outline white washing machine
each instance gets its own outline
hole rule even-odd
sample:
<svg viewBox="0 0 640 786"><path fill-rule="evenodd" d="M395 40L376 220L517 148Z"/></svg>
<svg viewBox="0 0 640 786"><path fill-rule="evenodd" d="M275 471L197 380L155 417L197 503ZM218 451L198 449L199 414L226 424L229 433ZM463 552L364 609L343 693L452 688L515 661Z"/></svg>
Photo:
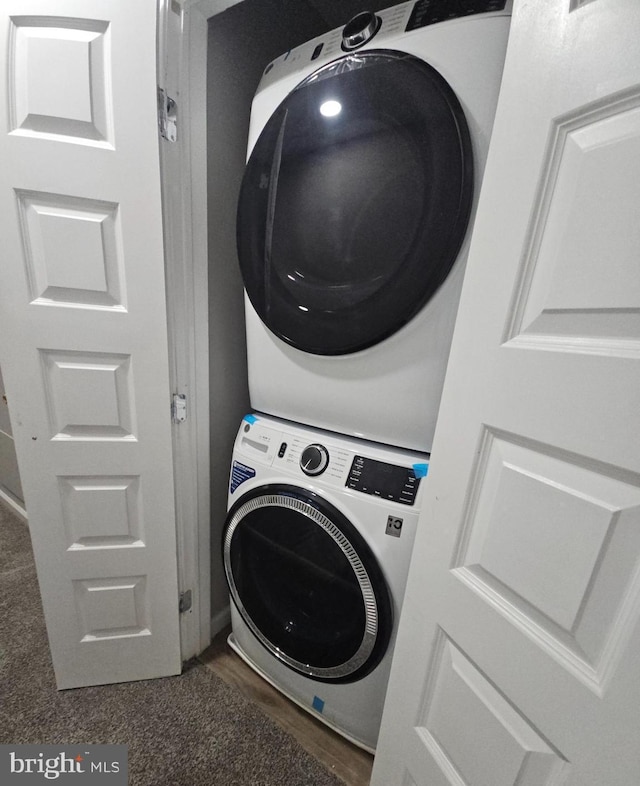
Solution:
<svg viewBox="0 0 640 786"><path fill-rule="evenodd" d="M473 216L484 169L499 90L510 21L510 5L503 0L420 0L357 16L346 25L282 55L267 67L252 105L248 160L239 199L237 229L238 253L245 286L249 384L252 407L291 420L395 446L430 452L461 287Z"/></svg>
<svg viewBox="0 0 640 786"><path fill-rule="evenodd" d="M223 535L224 567L232 598L232 648L257 672L296 703L363 748L373 751L376 745L400 611L428 465L428 455L390 449L265 416L248 416L242 423L235 444L230 478L229 511Z"/></svg>

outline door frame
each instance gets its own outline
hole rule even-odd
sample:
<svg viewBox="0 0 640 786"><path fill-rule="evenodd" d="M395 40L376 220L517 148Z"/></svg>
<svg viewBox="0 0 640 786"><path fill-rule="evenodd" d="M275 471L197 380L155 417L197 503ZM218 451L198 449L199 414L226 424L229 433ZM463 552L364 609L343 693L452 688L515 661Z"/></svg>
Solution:
<svg viewBox="0 0 640 786"><path fill-rule="evenodd" d="M211 545L209 381L209 355L206 133L206 76L208 19L242 0L158 0L158 84L177 104L178 126L176 142L161 141L160 147L171 386L172 393L187 395L187 420L173 426L174 467L178 569L180 593L191 591L192 607L180 616L182 660L186 661L206 649L214 635L227 625L229 614L222 614L211 620Z"/></svg>

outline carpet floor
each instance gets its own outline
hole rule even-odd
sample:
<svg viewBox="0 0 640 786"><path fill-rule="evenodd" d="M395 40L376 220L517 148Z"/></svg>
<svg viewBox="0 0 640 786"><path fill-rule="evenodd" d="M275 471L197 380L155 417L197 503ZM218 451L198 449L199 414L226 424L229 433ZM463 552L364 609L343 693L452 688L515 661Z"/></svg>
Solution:
<svg viewBox="0 0 640 786"><path fill-rule="evenodd" d="M129 782L131 786L337 786L343 784L253 704L197 661L189 662L181 676L146 681L61 691L56 690L27 526L0 503L0 744L128 744Z"/></svg>

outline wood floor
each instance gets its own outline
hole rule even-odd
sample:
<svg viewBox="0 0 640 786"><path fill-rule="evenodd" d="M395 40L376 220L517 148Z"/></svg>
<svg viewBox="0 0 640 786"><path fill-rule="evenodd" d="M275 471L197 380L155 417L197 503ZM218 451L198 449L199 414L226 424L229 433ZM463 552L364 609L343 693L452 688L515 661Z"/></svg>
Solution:
<svg viewBox="0 0 640 786"><path fill-rule="evenodd" d="M235 686L287 732L296 738L299 743L324 766L349 786L369 786L373 756L353 745L285 697L253 671L228 645L226 639L231 629L227 629L218 635L207 650L200 656L200 660L226 682Z"/></svg>

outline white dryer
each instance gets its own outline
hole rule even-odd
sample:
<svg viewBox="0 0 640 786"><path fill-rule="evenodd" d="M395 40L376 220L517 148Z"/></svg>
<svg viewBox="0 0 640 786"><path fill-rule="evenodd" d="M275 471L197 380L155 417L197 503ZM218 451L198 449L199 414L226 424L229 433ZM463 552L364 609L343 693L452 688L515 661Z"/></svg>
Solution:
<svg viewBox="0 0 640 786"><path fill-rule="evenodd" d="M354 18L349 24L284 54L267 66L252 105L248 160L239 199L237 226L238 254L245 286L250 398L255 409L307 424L406 448L430 451L460 292L472 220L487 154L501 78L510 21L510 5L503 0L418 0Z"/></svg>
<svg viewBox="0 0 640 786"><path fill-rule="evenodd" d="M428 455L389 449L268 417L251 415L243 421L235 443L229 490L229 511L223 535L224 566L233 601L231 645L253 669L299 705L354 742L372 752L376 746L395 639L428 464Z"/></svg>

